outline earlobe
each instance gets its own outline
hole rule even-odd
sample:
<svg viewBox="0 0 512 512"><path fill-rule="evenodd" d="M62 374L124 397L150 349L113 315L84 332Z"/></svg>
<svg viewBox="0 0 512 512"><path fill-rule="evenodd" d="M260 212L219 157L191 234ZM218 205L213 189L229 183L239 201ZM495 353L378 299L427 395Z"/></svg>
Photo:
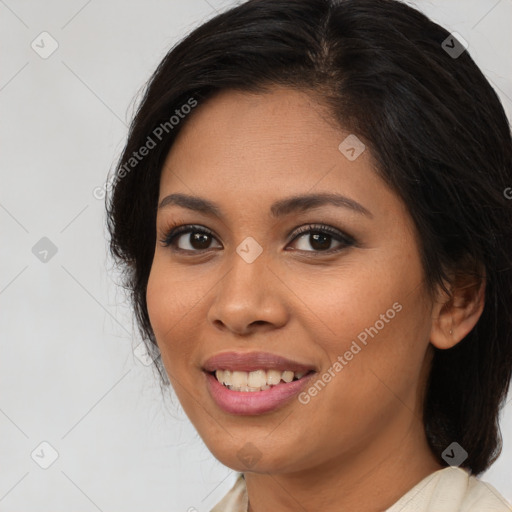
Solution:
<svg viewBox="0 0 512 512"><path fill-rule="evenodd" d="M485 289L486 285L485 276L481 276L468 281L467 277L463 282L460 278L450 286L450 297L444 292L439 293L445 299L435 303L432 312L432 324L430 338L431 344L440 349L450 349L467 336L477 323L483 311L485 303Z"/></svg>

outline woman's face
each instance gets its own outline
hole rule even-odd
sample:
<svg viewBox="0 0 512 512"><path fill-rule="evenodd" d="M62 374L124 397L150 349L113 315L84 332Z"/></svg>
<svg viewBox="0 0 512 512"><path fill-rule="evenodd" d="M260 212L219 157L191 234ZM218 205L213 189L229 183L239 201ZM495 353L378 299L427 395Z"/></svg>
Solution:
<svg viewBox="0 0 512 512"><path fill-rule="evenodd" d="M373 170L370 154L353 135L334 126L325 110L308 94L283 88L259 95L226 90L197 108L182 130L166 160L161 178L157 222L157 242L147 290L148 311L164 364L182 406L210 450L224 464L236 470L275 473L310 469L334 460L347 462L354 458L382 459L399 449L407 432L421 431L421 395L427 370L432 305L427 299L413 223L400 199ZM177 235L169 246L162 243L172 223L189 226L191 231ZM337 203L318 200L287 202L291 198L312 195L339 196ZM198 199L186 207L183 202L165 198L176 193ZM239 387L230 390L210 374L220 369L219 378ZM217 215L207 210L198 198L215 205ZM283 382L301 375L299 370L311 372L291 383Z"/></svg>

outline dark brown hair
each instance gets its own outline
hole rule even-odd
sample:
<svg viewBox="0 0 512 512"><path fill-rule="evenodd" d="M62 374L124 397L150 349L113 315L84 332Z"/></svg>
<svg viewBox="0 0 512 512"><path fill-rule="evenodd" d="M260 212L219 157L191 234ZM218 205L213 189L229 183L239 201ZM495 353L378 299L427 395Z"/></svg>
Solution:
<svg viewBox="0 0 512 512"><path fill-rule="evenodd" d="M132 123L125 148L116 170L111 194L106 197L111 251L124 270L125 286L130 290L141 335L148 343L156 344L147 312L146 289L156 243L156 211L162 165L187 116L182 106L210 98L219 90L233 89L258 92L273 84L311 91L325 102L338 124L366 142L380 174L404 201L417 229L428 291L457 274L486 275L485 308L475 328L451 350L435 349L424 405L425 430L430 446L442 464L441 452L455 440L469 453L462 465L478 475L494 461L501 449L498 419L510 383L512 368L512 199L512 146L509 124L497 95L466 50L458 56L448 50L456 45L449 32L414 9L396 0L250 0L207 21L169 51L151 78ZM130 168L126 164L141 147L149 145L149 137L156 144Z"/></svg>

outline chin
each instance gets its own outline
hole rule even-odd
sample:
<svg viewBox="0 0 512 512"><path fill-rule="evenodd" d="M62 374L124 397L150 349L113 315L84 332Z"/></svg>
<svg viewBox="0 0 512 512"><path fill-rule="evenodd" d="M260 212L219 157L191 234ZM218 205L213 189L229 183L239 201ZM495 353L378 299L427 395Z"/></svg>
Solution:
<svg viewBox="0 0 512 512"><path fill-rule="evenodd" d="M245 441L234 442L231 440L223 447L207 445L212 454L219 462L235 471L239 472L270 473L275 474L288 472L295 468L295 463L290 457L290 452L276 452L273 448L261 446L264 443L253 443L249 440Z"/></svg>

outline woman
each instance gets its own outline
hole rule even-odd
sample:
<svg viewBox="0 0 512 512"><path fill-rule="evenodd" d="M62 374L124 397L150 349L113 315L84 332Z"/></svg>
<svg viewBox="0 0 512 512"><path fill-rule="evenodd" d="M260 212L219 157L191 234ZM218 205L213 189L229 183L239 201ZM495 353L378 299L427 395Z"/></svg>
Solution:
<svg viewBox="0 0 512 512"><path fill-rule="evenodd" d="M512 205L507 192L512 183L510 127L498 98L471 58L463 42L409 6L394 0L250 0L206 22L170 51L152 76L132 125L107 204L112 253L124 267L142 336L161 350L161 377L170 381L184 409L211 452L221 462L242 474L214 512L314 510L401 511L503 511L512 509L493 487L475 478L495 460L500 450L498 415L509 386L512 368Z"/></svg>

